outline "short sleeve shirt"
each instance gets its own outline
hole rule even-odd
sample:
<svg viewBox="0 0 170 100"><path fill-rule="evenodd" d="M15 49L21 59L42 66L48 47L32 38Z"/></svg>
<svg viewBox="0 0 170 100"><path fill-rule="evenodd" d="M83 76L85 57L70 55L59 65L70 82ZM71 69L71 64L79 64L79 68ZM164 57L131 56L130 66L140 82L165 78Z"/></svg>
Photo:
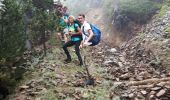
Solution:
<svg viewBox="0 0 170 100"><path fill-rule="evenodd" d="M64 17L60 18L59 23L60 27L65 28L66 28L67 24L65 21L67 18L68 20L68 16L62 16Z"/></svg>
<svg viewBox="0 0 170 100"><path fill-rule="evenodd" d="M68 31L71 31L72 33L76 33L76 29L80 26L76 23L73 24L69 26L68 27ZM71 41L77 41L81 40L80 37L72 36L71 39Z"/></svg>
<svg viewBox="0 0 170 100"><path fill-rule="evenodd" d="M83 40L84 41L87 39L89 35L88 30L91 30L91 27L89 23L86 22L88 21L85 21L82 26L81 28L82 32Z"/></svg>

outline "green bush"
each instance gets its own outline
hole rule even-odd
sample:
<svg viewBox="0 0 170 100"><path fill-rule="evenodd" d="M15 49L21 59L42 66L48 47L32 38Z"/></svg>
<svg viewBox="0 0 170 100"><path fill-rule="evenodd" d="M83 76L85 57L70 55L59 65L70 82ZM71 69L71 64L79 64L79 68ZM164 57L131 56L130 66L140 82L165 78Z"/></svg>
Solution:
<svg viewBox="0 0 170 100"><path fill-rule="evenodd" d="M165 32L169 32L170 34L170 26L166 28L165 31Z"/></svg>
<svg viewBox="0 0 170 100"><path fill-rule="evenodd" d="M164 0L164 5L170 6L170 0Z"/></svg>
<svg viewBox="0 0 170 100"><path fill-rule="evenodd" d="M1 3L4 5L4 10L0 10L0 22L2 22L0 25L0 60L4 58L6 59L11 58L15 58L15 57L20 55L24 52L25 48L25 44L27 39L29 38L31 40L39 40L41 37L42 39L42 34L46 32L46 33L50 31L51 33L55 30L56 24L55 25L57 18L56 19L55 14L52 10L52 0L37 0L36 2L32 2L32 0L27 0L28 1L22 0L5 0ZM36 42L37 44L37 41L30 41L32 42ZM27 20L27 21L24 20L28 19ZM25 31L28 30L30 31ZM48 8L48 12L47 10Z"/></svg>
<svg viewBox="0 0 170 100"><path fill-rule="evenodd" d="M164 1L160 10L160 11L158 15L159 17L163 17L165 14L170 8L170 0L164 0Z"/></svg>
<svg viewBox="0 0 170 100"><path fill-rule="evenodd" d="M164 30L165 32L165 36L166 38L170 38L170 26L168 27Z"/></svg>
<svg viewBox="0 0 170 100"><path fill-rule="evenodd" d="M163 17L168 9L169 9L168 5L163 5L160 10L159 15L158 13L159 17Z"/></svg>
<svg viewBox="0 0 170 100"><path fill-rule="evenodd" d="M103 0L102 4L103 3L104 14L105 12L106 16L108 16L109 19L111 19L113 14L113 1L111 0Z"/></svg>
<svg viewBox="0 0 170 100"><path fill-rule="evenodd" d="M15 0L4 0L3 4L5 5L5 10L1 12L0 22L3 22L0 25L0 55L0 59L5 58L14 57L19 54L23 51L25 45L24 42L26 38L24 31L24 25L23 21L24 9L21 5L22 5L21 2L19 3Z"/></svg>
<svg viewBox="0 0 170 100"><path fill-rule="evenodd" d="M0 52L0 85L8 91L13 90L15 89L13 89L20 79L22 79L23 74L25 73L25 69L24 69L26 65L22 63L25 63L25 59L22 58L23 53L25 49L26 40L29 40L32 42L38 42L36 41L32 41L30 40L38 40L38 39L43 37L44 35L45 34L52 33L57 25L55 20L58 20L57 16L52 8L53 8L53 0L0 0ZM1 93L0 95L0 100L1 98Z"/></svg>
<svg viewBox="0 0 170 100"><path fill-rule="evenodd" d="M120 3L119 12L121 15L125 15L133 21L137 22L138 23L145 23L156 11L157 10L160 8L160 4L157 3L149 0L120 0Z"/></svg>

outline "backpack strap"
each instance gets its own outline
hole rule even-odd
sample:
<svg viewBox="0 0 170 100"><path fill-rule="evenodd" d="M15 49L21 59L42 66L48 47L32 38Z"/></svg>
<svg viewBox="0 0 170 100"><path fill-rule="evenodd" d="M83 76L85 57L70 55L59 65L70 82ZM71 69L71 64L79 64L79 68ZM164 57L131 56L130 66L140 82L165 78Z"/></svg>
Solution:
<svg viewBox="0 0 170 100"><path fill-rule="evenodd" d="M79 28L75 26L75 22L74 24L75 32L78 32L78 29L76 28Z"/></svg>
<svg viewBox="0 0 170 100"><path fill-rule="evenodd" d="M89 37L87 36L89 35L85 34L84 27L83 25L82 30L84 32L82 32L85 36Z"/></svg>

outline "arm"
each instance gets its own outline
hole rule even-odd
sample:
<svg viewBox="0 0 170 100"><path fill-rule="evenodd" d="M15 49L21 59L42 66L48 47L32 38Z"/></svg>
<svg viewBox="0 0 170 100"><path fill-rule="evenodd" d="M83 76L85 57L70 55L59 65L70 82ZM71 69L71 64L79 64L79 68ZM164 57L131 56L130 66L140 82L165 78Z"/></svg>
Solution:
<svg viewBox="0 0 170 100"><path fill-rule="evenodd" d="M65 43L68 42L68 27L66 26L67 27L63 30L64 34L64 41Z"/></svg>
<svg viewBox="0 0 170 100"><path fill-rule="evenodd" d="M75 23L73 24L74 28L74 33L70 32L71 37L72 36L81 35L81 30L79 26L77 26L79 25Z"/></svg>
<svg viewBox="0 0 170 100"><path fill-rule="evenodd" d="M67 34L64 34L64 41L65 43L69 41L68 40Z"/></svg>
<svg viewBox="0 0 170 100"><path fill-rule="evenodd" d="M81 48L79 49L83 48L83 41L81 41L79 48Z"/></svg>
<svg viewBox="0 0 170 100"><path fill-rule="evenodd" d="M81 30L78 26L77 28L77 32L75 33L70 32L69 34L72 36L79 35L83 34L81 32Z"/></svg>
<svg viewBox="0 0 170 100"><path fill-rule="evenodd" d="M88 31L89 35L86 41L84 42L89 42L92 38L94 35L94 34L90 28Z"/></svg>

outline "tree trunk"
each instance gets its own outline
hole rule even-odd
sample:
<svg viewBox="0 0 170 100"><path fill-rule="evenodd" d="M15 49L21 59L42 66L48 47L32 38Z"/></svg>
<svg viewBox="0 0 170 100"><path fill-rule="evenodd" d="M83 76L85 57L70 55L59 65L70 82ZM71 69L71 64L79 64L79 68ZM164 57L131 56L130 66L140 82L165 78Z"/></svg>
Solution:
<svg viewBox="0 0 170 100"><path fill-rule="evenodd" d="M46 46L45 41L46 43L45 31L45 27L43 27L42 34L42 38L44 51L44 56L46 56Z"/></svg>
<svg viewBox="0 0 170 100"><path fill-rule="evenodd" d="M3 38L4 31L2 30L4 30L3 27L3 22L2 24L3 20L3 16L2 14L1 24L2 22L1 27L1 32L0 43L1 45L0 46L1 46L2 46ZM1 47L0 48L3 48Z"/></svg>

